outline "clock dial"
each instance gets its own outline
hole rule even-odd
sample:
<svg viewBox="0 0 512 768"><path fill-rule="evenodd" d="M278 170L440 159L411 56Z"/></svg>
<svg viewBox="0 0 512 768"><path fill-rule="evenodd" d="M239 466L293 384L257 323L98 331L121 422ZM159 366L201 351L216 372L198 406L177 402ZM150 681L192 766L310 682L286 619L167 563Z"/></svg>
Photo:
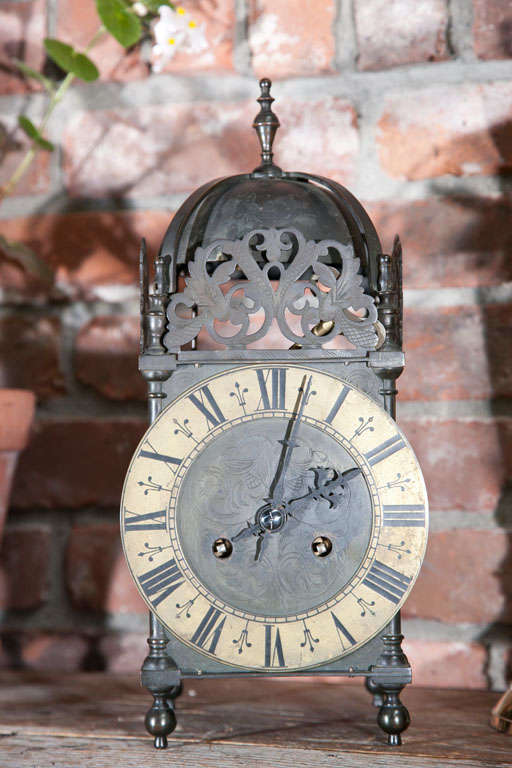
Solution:
<svg viewBox="0 0 512 768"><path fill-rule="evenodd" d="M139 444L126 477L121 512L123 542L130 569L146 602L168 629L189 646L220 661L249 669L288 670L307 668L332 661L359 647L385 626L409 594L424 556L428 513L426 493L419 465L408 443L394 421L368 396L335 376L299 365L252 365L217 374L182 394L161 413Z"/></svg>

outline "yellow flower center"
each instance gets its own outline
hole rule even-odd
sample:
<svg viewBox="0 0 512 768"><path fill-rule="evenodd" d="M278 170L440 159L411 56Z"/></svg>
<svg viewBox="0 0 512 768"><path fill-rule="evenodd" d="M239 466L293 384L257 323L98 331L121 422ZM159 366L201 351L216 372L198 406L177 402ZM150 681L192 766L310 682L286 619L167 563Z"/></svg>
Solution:
<svg viewBox="0 0 512 768"><path fill-rule="evenodd" d="M179 6L176 11L179 15L184 15L186 12L184 8L180 6Z"/></svg>
<svg viewBox="0 0 512 768"><path fill-rule="evenodd" d="M169 38L168 39L168 44L170 45L174 45L175 43L175 39L171 37Z"/></svg>
<svg viewBox="0 0 512 768"><path fill-rule="evenodd" d="M197 26L195 21L192 20L188 22L189 29L190 28L195 28Z"/></svg>

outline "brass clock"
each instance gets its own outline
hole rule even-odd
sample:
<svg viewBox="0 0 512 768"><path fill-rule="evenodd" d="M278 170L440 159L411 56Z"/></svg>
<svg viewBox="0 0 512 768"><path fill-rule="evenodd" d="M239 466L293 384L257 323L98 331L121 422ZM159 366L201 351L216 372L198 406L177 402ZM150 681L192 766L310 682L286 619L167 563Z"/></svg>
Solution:
<svg viewBox="0 0 512 768"><path fill-rule="evenodd" d="M126 475L121 505L121 530L127 564L151 614L150 652L143 666L143 681L155 697L145 723L160 748L175 725L174 702L182 677L236 674L361 674L379 706L379 723L395 745L410 719L397 694L410 679L410 667L401 649L399 611L417 577L426 547L428 504L422 474L411 447L394 420L395 379L402 370L400 252L398 240L391 256L381 255L370 221L344 189L317 177L284 173L272 163L271 141L277 120L272 112L268 81L262 81L261 111L254 123L262 139L262 165L252 174L214 182L187 201L171 225L156 263L155 281L149 290L145 252L141 262L143 323L141 369L149 384L151 425L140 442ZM275 327L286 344L283 349L257 348ZM214 342L197 349L196 340L200 332ZM185 289L176 290L180 269L185 274Z"/></svg>

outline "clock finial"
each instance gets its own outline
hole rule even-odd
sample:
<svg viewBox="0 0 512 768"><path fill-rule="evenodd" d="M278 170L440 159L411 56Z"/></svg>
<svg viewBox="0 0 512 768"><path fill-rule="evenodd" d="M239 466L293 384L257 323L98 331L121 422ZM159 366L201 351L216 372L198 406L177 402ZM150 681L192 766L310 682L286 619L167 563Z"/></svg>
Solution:
<svg viewBox="0 0 512 768"><path fill-rule="evenodd" d="M273 142L277 129L280 124L279 120L272 110L272 104L274 99L270 94L271 80L267 78L263 78L259 82L261 93L257 100L260 105L260 110L254 119L253 126L257 133L261 147L261 165L254 170L253 175L276 176L282 176L282 170L273 163L273 155L272 148Z"/></svg>

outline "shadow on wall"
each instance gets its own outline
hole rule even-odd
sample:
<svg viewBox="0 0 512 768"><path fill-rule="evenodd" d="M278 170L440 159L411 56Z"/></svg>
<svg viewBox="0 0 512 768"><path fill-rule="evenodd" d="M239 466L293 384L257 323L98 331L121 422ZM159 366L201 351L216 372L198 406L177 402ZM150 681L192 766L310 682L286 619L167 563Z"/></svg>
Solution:
<svg viewBox="0 0 512 768"><path fill-rule="evenodd" d="M506 533L502 549L506 552L497 569L483 577L488 585L494 576L498 581L502 597L502 606L497 605L494 619L477 639L488 649L486 673L489 685L497 684L503 671L508 682L512 676L510 653L512 642L512 462L512 377L510 373L512 356L512 336L510 302L487 303L488 287L476 285L474 299L478 305L481 317L490 393L490 414L495 421L488 427L495 432L489 439L494 448L488 456L482 446L475 445L475 461L484 466L489 480L488 497L497 499L494 510L494 520ZM500 163L497 173L500 193L498 197L484 197L468 194L448 194L434 183L430 189L437 198L469 212L471 225L458 233L454 244L457 251L475 255L471 268L482 274L484 281L495 285L512 280L512 121L496 124L489 132ZM474 561L466 567L476 570L476 578L482 565ZM498 649L498 655L504 650L503 663L491 651L491 647ZM462 550L454 555L461 559L461 568L466 555ZM493 559L482 552L482 562L486 563ZM460 285L471 285L474 281L462 279ZM477 143L482 137L477 135L471 138ZM468 483L472 482L468 467ZM472 350L466 349L468 357Z"/></svg>
<svg viewBox="0 0 512 768"><path fill-rule="evenodd" d="M59 381L49 381L47 369L38 369L42 347L52 348L53 313L75 301L92 301L103 298L113 302L125 299L125 294L110 286L127 287L135 298L138 279L138 256L141 234L144 230L144 213L124 210L124 197L113 197L102 201L107 211L87 211L90 200L66 200L56 197L29 218L0 222L0 232L10 239L20 240L53 268L56 285L52 288L34 276L29 276L16 262L0 258L0 275L6 288L4 305L11 313L0 326L1 386L35 388L40 401L61 395L67 387L55 361ZM105 509L95 515L102 523L80 524L80 514L62 508L54 512L44 507L38 515L38 522L51 526L52 547L61 561L50 567L49 600L43 605L31 582L31 572L23 558L23 546L9 547L8 531L2 549L3 576L2 591L4 610L1 633L3 650L2 666L97 670L106 669L107 661L101 644L108 633L107 614L112 585L118 584L117 605L128 601L129 609L141 611L138 596L122 593L130 576L118 572L124 566L116 510ZM170 215L163 211L149 235L157 243L163 235ZM67 470L65 457L56 455L54 463L60 473L76 471L77 457L69 456ZM49 547L39 565L42 570L47 569L51 556ZM9 513L9 521L26 523L26 517L17 517L15 509ZM21 350L16 348L20 338L20 322L25 329ZM58 446L48 446L46 451L58 453ZM43 324L47 331L45 338L40 337ZM15 538L22 529L16 526L13 530ZM32 305L29 312L23 311L29 301ZM42 362L48 364L48 354ZM79 411L71 415L84 416Z"/></svg>

